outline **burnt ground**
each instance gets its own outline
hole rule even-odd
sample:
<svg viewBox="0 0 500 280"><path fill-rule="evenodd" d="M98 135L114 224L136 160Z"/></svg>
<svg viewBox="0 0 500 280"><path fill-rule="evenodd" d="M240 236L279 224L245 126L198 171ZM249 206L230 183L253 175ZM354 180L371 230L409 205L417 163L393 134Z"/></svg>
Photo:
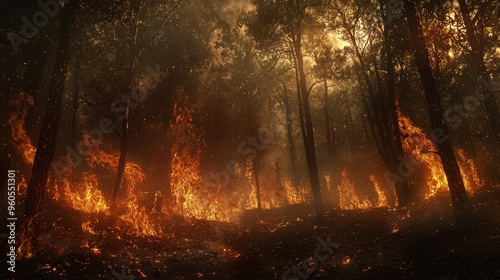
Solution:
<svg viewBox="0 0 500 280"><path fill-rule="evenodd" d="M349 211L329 210L322 222L316 223L309 205L295 205L282 209L247 212L238 224L201 221L189 221L179 217L163 220L157 219L164 231L162 237L142 237L130 232L128 225L117 223L109 216L83 214L63 205L46 201L39 252L34 258L17 261L15 278L10 273L5 277L5 254L2 254L2 270L0 279L147 279L282 279L283 273L293 266L300 265L302 260L313 255L318 244L315 238L320 237L326 241L328 234L338 248L309 275L309 279L500 279L500 210L498 206L500 191L498 186L483 191L472 198L477 212L478 228L467 233L455 229L449 198L444 195L401 210L389 209L378 209ZM82 221L89 220L95 221L95 235L82 231ZM289 277L284 279L302 279Z"/></svg>

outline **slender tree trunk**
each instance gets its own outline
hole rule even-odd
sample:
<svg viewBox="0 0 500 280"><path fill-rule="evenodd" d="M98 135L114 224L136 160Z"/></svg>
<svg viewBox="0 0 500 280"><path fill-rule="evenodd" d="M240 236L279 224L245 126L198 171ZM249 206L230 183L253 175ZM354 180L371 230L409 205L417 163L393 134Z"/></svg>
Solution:
<svg viewBox="0 0 500 280"><path fill-rule="evenodd" d="M297 61L297 65L299 76L303 114L305 129L305 136L304 141L306 157L314 202L315 214L317 218L321 218L323 215L322 201L318 171L315 149L315 144L313 132L313 128L309 102L309 94L306 83L306 77L304 71L302 48L302 36L300 33L295 36L294 47ZM300 25L298 29L300 32Z"/></svg>
<svg viewBox="0 0 500 280"><path fill-rule="evenodd" d="M32 176L29 183L26 201L25 220L21 232L21 244L19 257L30 257L34 251L37 244L40 225L40 213L42 209L43 199L45 192L50 165L53 158L59 125L62 94L63 93L68 64L71 40L71 31L74 20L75 12L79 4L79 0L75 0L65 5L63 15L63 21L61 25L60 36L49 93L49 97L46 110L32 171Z"/></svg>
<svg viewBox="0 0 500 280"><path fill-rule="evenodd" d="M438 133L444 136L437 139L438 154L442 162L447 179L454 211L456 216L458 226L468 226L474 224L474 211L464 186L463 179L453 151L447 128L444 119L444 112L436 81L433 75L428 52L419 17L415 0L404 0L404 6L411 37L414 47L414 54L417 64L425 94L433 135Z"/></svg>
<svg viewBox="0 0 500 280"><path fill-rule="evenodd" d="M259 161L258 156L256 156L253 161L253 171L256 187L256 196L258 208L260 210L262 210L261 195L261 186L260 184L258 171L259 167Z"/></svg>
<svg viewBox="0 0 500 280"><path fill-rule="evenodd" d="M295 143L293 129L293 125L291 115L291 111L288 96L288 91L285 85L283 85L284 89L284 94L283 101L285 108L286 117L287 139L289 158L290 175L292 178L293 186L298 187L299 185L299 181L297 161L297 157Z"/></svg>
<svg viewBox="0 0 500 280"><path fill-rule="evenodd" d="M330 160L334 159L334 141L333 136L332 129L330 125L330 120L328 106L328 88L327 81L325 78L323 82L324 84L324 111L325 117L326 141L328 156Z"/></svg>
<svg viewBox="0 0 500 280"><path fill-rule="evenodd" d="M304 117L303 104L301 92L301 84L298 66L297 58L295 52L295 48L294 44L290 44L291 52L291 56L294 63L295 78L297 95L298 100L299 118L301 130L303 141L306 141L307 137L306 136L306 131Z"/></svg>
<svg viewBox="0 0 500 280"><path fill-rule="evenodd" d="M121 144L119 162L117 170L117 174L113 191L113 211L115 211L118 197L122 187L122 183L126 166L126 160L129 144L129 134L130 102L127 97L125 111L121 118L122 133L121 138ZM137 42L139 19L140 0L134 0L132 3L132 12L133 14L131 22L129 44L129 51L130 51L127 71L128 71L126 79L125 79L127 87L124 89L126 94L131 94L133 86L134 73L138 57ZM127 193L126 188L122 193Z"/></svg>
<svg viewBox="0 0 500 280"><path fill-rule="evenodd" d="M357 151L356 146L354 142L354 129L353 118L350 103L347 97L346 101L346 105L349 118L349 133L350 151L351 155L355 155Z"/></svg>
<svg viewBox="0 0 500 280"><path fill-rule="evenodd" d="M117 171L117 175L113 191L113 202L115 208L120 193L121 185L126 165L126 159L128 150L129 138L129 107L127 103L126 112L125 110L124 115L123 114L121 123L122 131L121 139L120 154L118 166Z"/></svg>
<svg viewBox="0 0 500 280"><path fill-rule="evenodd" d="M472 50L472 57L474 62L474 66L478 75L485 87L484 91L488 91L484 94L488 96L483 102L486 109L487 121L489 129L490 138L497 147L500 143L499 129L500 127L499 123L500 119L499 115L497 102L494 94L491 89L493 88L491 78L490 76L484 60L484 49L481 45L479 37L478 39L476 28L472 19L471 18L470 13L465 0L458 0L466 31L467 38Z"/></svg>
<svg viewBox="0 0 500 280"><path fill-rule="evenodd" d="M393 157L393 170L397 170L399 164L397 158L399 156L405 157L402 145L402 142L397 111L396 88L396 77L393 58L393 53L389 31L390 27L388 23L392 22L387 18L387 14L382 12L383 10L381 3L381 11L383 16L384 28L383 37L384 35L384 45L386 57L386 66L387 76L386 80L387 94L387 101L390 120L389 120L392 137L393 148L395 153L395 157ZM403 178L403 182L399 181L395 182L395 188L398 195L399 206L404 206L408 205L412 198L412 194L410 188L408 178Z"/></svg>
<svg viewBox="0 0 500 280"><path fill-rule="evenodd" d="M78 114L79 105L78 98L79 100L80 82L80 59L78 55L76 58L74 74L74 84L72 98L72 105L71 122L70 135L71 141L75 141L76 139L77 118Z"/></svg>

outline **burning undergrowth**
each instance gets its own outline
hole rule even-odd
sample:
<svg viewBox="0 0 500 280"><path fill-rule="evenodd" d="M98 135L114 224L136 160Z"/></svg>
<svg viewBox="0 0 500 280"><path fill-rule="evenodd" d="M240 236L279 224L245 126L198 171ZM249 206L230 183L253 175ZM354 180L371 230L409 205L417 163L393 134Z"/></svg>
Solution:
<svg viewBox="0 0 500 280"><path fill-rule="evenodd" d="M441 192L448 191L448 186L446 176L435 145L427 136L422 129L414 125L412 121L398 109L398 117L402 140L402 145L406 155L417 161L418 165L422 165L428 175L425 177L428 190L425 193L425 198L430 198ZM459 149L455 152L460 169L464 182L465 187L468 193L472 194L484 185L484 181L480 179L476 165L473 159L468 158L463 151Z"/></svg>
<svg viewBox="0 0 500 280"><path fill-rule="evenodd" d="M350 177L347 168L343 168L340 173L340 176L325 174L324 176L326 184L326 193L333 204L342 210L354 210L378 208L385 208L390 207L387 194L389 189L386 186L382 187L383 184L379 182L375 175L356 174L356 178L366 178L363 180L358 180L353 182ZM334 182L339 182L335 188L334 186Z"/></svg>
<svg viewBox="0 0 500 280"><path fill-rule="evenodd" d="M54 200L59 201L63 201L74 209L87 213L111 215L111 190L105 187L110 178L102 174L113 174L117 167L119 158L118 156L104 151L100 146L99 141L91 139L85 135L84 141L88 147L92 147L86 166L79 166L78 170L87 169L79 174L74 170L71 172L66 172L62 178L54 183L52 190ZM138 188L145 178L145 174L139 164L129 161L126 165L124 175L124 188L127 190L124 198L119 201L117 210L118 216L117 226L123 225L125 229L130 229L136 234L144 236L161 236L162 230L153 225L152 219L147 212L146 207L142 206L138 198ZM90 230L94 222L86 221L82 227Z"/></svg>

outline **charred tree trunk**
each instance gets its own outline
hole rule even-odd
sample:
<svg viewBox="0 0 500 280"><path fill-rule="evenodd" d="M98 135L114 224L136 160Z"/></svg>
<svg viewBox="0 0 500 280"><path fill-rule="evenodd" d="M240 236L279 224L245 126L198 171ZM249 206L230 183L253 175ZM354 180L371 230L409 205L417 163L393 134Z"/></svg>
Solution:
<svg viewBox="0 0 500 280"><path fill-rule="evenodd" d="M291 52L291 56L294 63L295 78L296 86L297 97L298 101L299 117L300 124L302 137L305 142L306 136L306 131L304 118L303 103L301 93L301 84L298 66L297 58L295 52L294 53L295 46L294 44L290 44Z"/></svg>
<svg viewBox="0 0 500 280"><path fill-rule="evenodd" d="M354 129L353 118L350 103L348 97L346 100L346 105L349 118L349 135L350 151L351 155L355 155L357 151L356 146L354 142Z"/></svg>
<svg viewBox="0 0 500 280"><path fill-rule="evenodd" d="M126 165L126 159L128 151L129 137L129 107L127 102L127 105L125 111L121 118L122 118L121 123L122 130L121 141L120 154L118 166L117 171L117 175L115 183L113 190L113 206L115 209L118 198L120 191L124 173Z"/></svg>
<svg viewBox="0 0 500 280"><path fill-rule="evenodd" d="M286 117L287 139L287 143L289 155L289 160L290 174L292 178L293 185L297 187L300 184L299 181L297 161L297 157L295 143L293 129L293 121L291 115L291 110L288 97L288 91L285 85L283 85L284 90L284 94L283 101L285 109Z"/></svg>
<svg viewBox="0 0 500 280"><path fill-rule="evenodd" d="M262 210L261 195L261 186L260 184L258 171L259 167L259 160L258 156L256 156L253 161L253 173L255 181L256 187L256 193L257 205L259 210Z"/></svg>
<svg viewBox="0 0 500 280"><path fill-rule="evenodd" d="M70 137L71 141L76 141L77 120L79 105L79 100L78 102L79 97L80 85L80 59L78 55L76 58L75 64L74 81L72 97L72 107L71 118Z"/></svg>
<svg viewBox="0 0 500 280"><path fill-rule="evenodd" d="M32 176L29 183L26 200L25 219L21 233L21 245L19 248L21 258L31 256L36 247L38 239L38 234L40 226L40 214L46 187L49 169L53 158L59 125L61 106L61 102L67 70L71 40L71 31L74 20L75 12L79 4L79 0L75 0L65 5L63 15L63 20L61 25L60 36L49 93L49 97L46 111L32 170Z"/></svg>
<svg viewBox="0 0 500 280"><path fill-rule="evenodd" d="M297 28L298 32L294 37L294 42L293 42L299 77L301 101L303 109L301 118L304 120L304 128L305 130L303 134L306 157L314 203L316 217L320 219L323 215L322 201L316 156L315 151L315 144L313 132L313 128L309 102L309 92L306 83L306 76L304 70L302 48L302 39L300 21Z"/></svg>
<svg viewBox="0 0 500 280"><path fill-rule="evenodd" d="M395 158L393 158L393 170L397 170L398 167L397 156L405 156L402 144L401 134L397 111L396 88L396 77L393 58L393 52L391 44L391 40L389 31L390 27L387 13L383 12L383 6L381 3L381 12L384 25L384 29L383 33L387 75L386 79L387 95L387 102L389 114L389 124L392 134L392 143L395 154ZM412 194L410 188L408 178L403 178L403 182L399 181L395 182L395 188L398 195L399 206L404 206L408 205L412 198Z"/></svg>
<svg viewBox="0 0 500 280"><path fill-rule="evenodd" d="M332 129L330 125L330 119L328 107L328 88L327 81L325 78L323 82L324 84L324 112L325 116L326 142L328 155L329 159L333 160L334 158L334 151L335 149L333 135Z"/></svg>
<svg viewBox="0 0 500 280"><path fill-rule="evenodd" d="M454 211L456 216L458 226L469 226L474 224L474 211L464 186L463 179L453 151L447 128L444 119L444 115L443 108L436 81L433 75L428 52L419 17L415 0L404 0L404 7L411 37L414 47L414 54L417 64L425 94L432 129L434 135L439 134L442 136L435 140L438 148L438 154L442 162L447 179Z"/></svg>
<svg viewBox="0 0 500 280"><path fill-rule="evenodd" d="M129 136L130 100L128 95L124 108L124 112L120 117L122 130L119 162L117 169L117 174L113 191L113 209L116 210L116 205L120 191L127 194L127 190L122 190L122 183L126 166L126 160L129 144ZM128 72L125 81L127 86L124 90L127 95L131 94L133 86L134 72L136 67L138 56L137 42L139 19L140 0L134 0L132 3L132 15L129 45L129 59L127 67Z"/></svg>

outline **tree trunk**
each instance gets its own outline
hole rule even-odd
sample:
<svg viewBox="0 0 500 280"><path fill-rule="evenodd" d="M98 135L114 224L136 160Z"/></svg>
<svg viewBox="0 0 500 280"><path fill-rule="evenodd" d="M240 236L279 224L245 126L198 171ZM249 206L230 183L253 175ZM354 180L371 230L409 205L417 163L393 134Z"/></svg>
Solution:
<svg viewBox="0 0 500 280"><path fill-rule="evenodd" d="M478 38L476 29L472 20L465 0L458 0L458 1L466 30L467 39L472 50L472 57L474 62L474 66L479 77L486 87L485 91L489 91L493 88L491 78L488 72L484 59L484 50L480 42L480 38ZM490 138L496 146L500 145L499 126L500 116L499 118L498 108L494 93L492 91L485 94L485 95L490 94L483 102L486 112Z"/></svg>
<svg viewBox="0 0 500 280"><path fill-rule="evenodd" d="M387 76L386 80L387 94L387 99L390 121L389 121L392 134L392 142L396 158L393 158L393 170L397 170L399 164L397 158L399 156L405 156L402 144L401 133L399 125L397 110L396 89L396 77L393 59L393 54L389 32L389 23L391 22L387 17L388 15L382 12L383 17L384 29L383 35L384 39L384 45L386 57L386 66ZM398 181L394 183L399 202L399 206L404 206L408 205L412 198L412 194L410 190L409 182L408 178L403 178L403 182ZM383 9L381 4L381 6L381 12Z"/></svg>
<svg viewBox="0 0 500 280"><path fill-rule="evenodd" d="M306 83L306 77L304 71L301 36L299 32L295 37L294 44L294 49L297 62L297 66L299 74L300 90L302 104L304 125L305 130L303 134L306 157L314 203L316 218L321 218L323 215L322 200L320 186L317 163L315 151L315 144L313 132L313 128L309 102L309 94ZM297 28L300 32L300 27Z"/></svg>
<svg viewBox="0 0 500 280"><path fill-rule="evenodd" d="M129 136L129 107L127 102L126 111L122 117L122 124L121 122L122 130L121 141L120 154L118 166L117 171L117 175L113 191L113 207L115 211L116 205L120 191L124 173L126 165L126 159L128 150Z"/></svg>
<svg viewBox="0 0 500 280"><path fill-rule="evenodd" d="M129 141L129 135L130 101L128 100L129 96L126 101L124 114L120 116L122 129L120 153L119 161L117 169L117 174L113 191L113 213L116 209L117 200L120 192L127 193L127 189L121 190L121 186L126 165L126 159L128 151ZM127 68L128 72L125 79L126 86L124 94L130 95L132 91L133 85L134 72L137 62L138 57L137 42L139 19L140 0L134 0L132 3L132 12L133 14L131 18L129 44L129 58Z"/></svg>
<svg viewBox="0 0 500 280"><path fill-rule="evenodd" d="M299 184L299 181L297 161L297 156L294 137L293 129L293 125L291 115L291 111L288 96L288 91L285 85L283 85L284 90L284 94L283 101L285 109L286 117L287 139L287 143L289 155L289 159L290 175L292 178L293 185L298 188Z"/></svg>
<svg viewBox="0 0 500 280"><path fill-rule="evenodd" d="M444 119L444 115L443 108L436 81L433 75L425 40L416 6L415 0L404 0L404 7L411 37L414 47L414 54L417 64L425 94L433 134L442 134L443 137L436 140L438 150L438 154L442 162L447 179L454 211L456 216L458 226L468 226L474 224L474 211L464 186L463 179L453 151L447 128Z"/></svg>
<svg viewBox="0 0 500 280"><path fill-rule="evenodd" d="M19 248L19 257L30 257L34 251L37 244L40 225L40 214L46 187L49 169L53 158L59 125L61 106L61 102L67 70L71 40L71 31L76 10L79 4L79 0L75 0L65 5L58 46L50 88L46 111L32 170L32 176L29 183L26 200L25 219L21 233L21 245Z"/></svg>
<svg viewBox="0 0 500 280"><path fill-rule="evenodd" d="M76 141L77 119L79 106L78 97L79 99L80 83L80 59L78 55L76 58L74 74L74 84L72 98L72 105L71 120L70 137L71 141Z"/></svg>
<svg viewBox="0 0 500 280"><path fill-rule="evenodd" d="M304 118L303 103L301 95L301 85L299 72L297 58L295 53L294 52L295 46L294 44L290 44L291 52L291 56L294 63L294 67L295 77L297 96L298 100L299 118L301 130L303 141L306 141L307 137L306 136L306 131Z"/></svg>
<svg viewBox="0 0 500 280"><path fill-rule="evenodd" d="M332 129L330 125L330 120L328 106L328 88L327 81L325 78L323 82L324 84L324 111L325 117L326 141L328 156L330 160L334 160L334 149L335 149Z"/></svg>
<svg viewBox="0 0 500 280"><path fill-rule="evenodd" d="M353 118L350 103L348 97L346 100L346 105L349 118L349 137L348 135L350 146L350 150L351 156L355 155L357 151L356 146L354 142L354 129Z"/></svg>
<svg viewBox="0 0 500 280"><path fill-rule="evenodd" d="M258 156L256 156L253 161L253 171L256 187L256 193L257 205L259 210L262 210L261 195L261 187L259 179L258 170L259 167L258 162L259 161Z"/></svg>

